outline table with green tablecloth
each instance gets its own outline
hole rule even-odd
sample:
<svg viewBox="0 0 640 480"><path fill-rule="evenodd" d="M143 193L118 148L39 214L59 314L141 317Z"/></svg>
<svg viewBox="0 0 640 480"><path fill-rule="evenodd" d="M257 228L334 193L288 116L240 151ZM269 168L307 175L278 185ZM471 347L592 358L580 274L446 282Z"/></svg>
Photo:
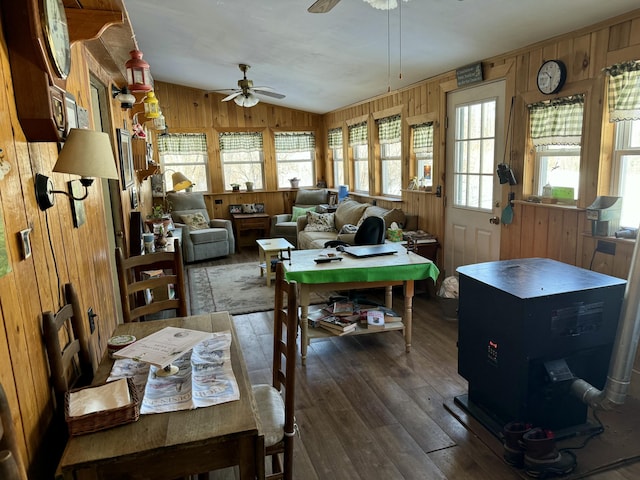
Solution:
<svg viewBox="0 0 640 480"><path fill-rule="evenodd" d="M345 253L338 252L334 249L308 250L291 251L291 261L284 261L287 281L296 281L299 286L299 304L301 308L300 324L301 332L301 351L302 363L306 364L307 348L312 337L329 335L319 329L309 329L308 318L309 295L311 291L352 290L385 287L385 306L392 309L392 286L403 285L404 293L404 309L401 323L394 328L404 329L406 351L409 352L411 347L412 305L414 290L414 281L429 278L436 280L440 272L433 262L413 252L408 252L401 244L394 244L397 252L389 255L357 258ZM328 255L339 256L343 259L319 263L314 260L321 258L332 258ZM351 334L372 333L365 328L359 328ZM351 247L350 250L356 250L367 247Z"/></svg>

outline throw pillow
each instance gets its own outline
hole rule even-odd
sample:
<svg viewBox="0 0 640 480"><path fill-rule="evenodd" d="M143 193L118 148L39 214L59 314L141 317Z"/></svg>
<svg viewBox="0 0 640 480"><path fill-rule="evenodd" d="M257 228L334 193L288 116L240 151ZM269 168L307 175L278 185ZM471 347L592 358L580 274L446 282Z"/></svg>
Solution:
<svg viewBox="0 0 640 480"><path fill-rule="evenodd" d="M352 224L356 225L366 209L372 205L366 203L362 203L352 200L345 200L339 204L335 213L336 215L335 224L336 222L336 228L341 228L346 224Z"/></svg>
<svg viewBox="0 0 640 480"><path fill-rule="evenodd" d="M209 228L209 224L203 214L198 212L193 214L182 214L180 217L183 223L187 225L191 230L197 230Z"/></svg>
<svg viewBox="0 0 640 480"><path fill-rule="evenodd" d="M358 227L355 225L350 224L346 224L344 225L343 225L339 232L339 234L355 234L357 231Z"/></svg>
<svg viewBox="0 0 640 480"><path fill-rule="evenodd" d="M314 211L315 211L316 207L315 206L303 208L304 207L299 207L293 206L292 209L292 213L291 220L289 220L293 222L297 221L297 218L300 217L305 216L307 212Z"/></svg>
<svg viewBox="0 0 640 480"><path fill-rule="evenodd" d="M334 220L335 214L331 213L319 214L311 211L307 213L307 224L303 230L313 232L335 232Z"/></svg>

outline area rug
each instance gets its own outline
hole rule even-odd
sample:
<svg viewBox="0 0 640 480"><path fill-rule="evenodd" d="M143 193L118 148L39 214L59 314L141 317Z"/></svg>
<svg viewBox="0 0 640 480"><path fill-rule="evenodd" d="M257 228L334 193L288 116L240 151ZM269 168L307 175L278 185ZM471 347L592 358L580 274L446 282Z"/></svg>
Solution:
<svg viewBox="0 0 640 480"><path fill-rule="evenodd" d="M252 262L217 266L193 267L188 267L188 274L191 314L197 314L220 311L227 311L232 314L242 314L273 310L275 291L274 282L267 287L265 277L260 275L260 270L257 264ZM328 303L330 295L335 295L335 292L324 292L320 293L311 293L310 298L310 304Z"/></svg>

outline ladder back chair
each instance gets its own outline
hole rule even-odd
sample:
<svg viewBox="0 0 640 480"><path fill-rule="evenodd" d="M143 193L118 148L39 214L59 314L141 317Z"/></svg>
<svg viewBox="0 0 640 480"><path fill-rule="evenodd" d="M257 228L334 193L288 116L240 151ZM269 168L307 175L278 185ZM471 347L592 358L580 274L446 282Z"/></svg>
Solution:
<svg viewBox="0 0 640 480"><path fill-rule="evenodd" d="M65 304L55 313L48 311L43 313L43 333L51 374L51 379L56 399L56 409L61 410L64 405L64 394L72 388L90 384L93 378L93 371L88 336L78 296L73 285L69 283L63 286Z"/></svg>
<svg viewBox="0 0 640 480"><path fill-rule="evenodd" d="M267 458L271 457L272 474L266 476L267 479L276 479L291 480L293 476L293 442L297 427L294 416L296 349L298 321L297 288L295 282L286 282L283 264L279 262L276 266L275 300L274 309L274 334L272 384L254 385L253 390L264 432L265 454ZM283 462L279 459L282 453ZM284 400L282 395L284 389Z"/></svg>
<svg viewBox="0 0 640 480"><path fill-rule="evenodd" d="M16 436L11 413L6 395L2 384L0 384L0 479L7 480L27 480L27 476L20 452L17 445Z"/></svg>
<svg viewBox="0 0 640 480"><path fill-rule="evenodd" d="M121 248L116 248L116 261L124 323L139 321L144 317L171 310L175 311L175 316L186 317L188 313L181 248L177 246L173 251L151 253L125 258Z"/></svg>

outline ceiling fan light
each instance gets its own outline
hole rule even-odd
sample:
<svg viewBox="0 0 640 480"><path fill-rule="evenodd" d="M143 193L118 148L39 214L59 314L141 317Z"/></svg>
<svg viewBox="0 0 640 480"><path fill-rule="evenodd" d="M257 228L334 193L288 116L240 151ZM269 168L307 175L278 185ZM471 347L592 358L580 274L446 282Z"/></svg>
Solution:
<svg viewBox="0 0 640 480"><path fill-rule="evenodd" d="M247 95L243 94L239 95L234 98L234 102L239 106L244 107L252 107L259 103L259 99L255 95L248 93Z"/></svg>

